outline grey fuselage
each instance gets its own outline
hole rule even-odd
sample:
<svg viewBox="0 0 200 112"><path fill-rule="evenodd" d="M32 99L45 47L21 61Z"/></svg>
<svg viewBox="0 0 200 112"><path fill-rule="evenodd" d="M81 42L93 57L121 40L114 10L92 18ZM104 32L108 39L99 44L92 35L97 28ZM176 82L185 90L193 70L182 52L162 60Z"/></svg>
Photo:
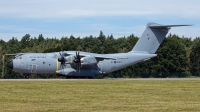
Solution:
<svg viewBox="0 0 200 112"><path fill-rule="evenodd" d="M27 74L57 74L71 76L92 76L103 73L104 74L112 72L123 68L139 62L144 61L151 58L156 56L156 54L138 53L131 52L127 53L106 54L99 54L83 52L80 52L80 54L91 56L113 57L115 57L115 59L103 59L94 64L85 65L80 68L80 70L77 70L77 67L75 63L66 64L63 68L58 60L60 56L59 52L55 52L53 53L26 53L18 55L15 56L8 64L12 61L13 65L13 70L20 73ZM67 53L74 54L74 55L70 55L72 56L72 58L75 54L75 51L64 51ZM71 61L73 60L68 60Z"/></svg>

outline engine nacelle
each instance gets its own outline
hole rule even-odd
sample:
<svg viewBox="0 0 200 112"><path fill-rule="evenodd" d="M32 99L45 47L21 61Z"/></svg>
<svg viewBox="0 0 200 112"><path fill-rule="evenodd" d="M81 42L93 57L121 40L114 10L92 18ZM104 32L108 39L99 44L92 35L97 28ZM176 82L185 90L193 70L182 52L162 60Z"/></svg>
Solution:
<svg viewBox="0 0 200 112"><path fill-rule="evenodd" d="M96 58L93 56L88 56L81 58L81 65L87 65L96 64L97 62Z"/></svg>
<svg viewBox="0 0 200 112"><path fill-rule="evenodd" d="M66 63L66 64L70 64L73 63L74 57L74 55L69 55L71 56L66 56L65 59L67 60Z"/></svg>

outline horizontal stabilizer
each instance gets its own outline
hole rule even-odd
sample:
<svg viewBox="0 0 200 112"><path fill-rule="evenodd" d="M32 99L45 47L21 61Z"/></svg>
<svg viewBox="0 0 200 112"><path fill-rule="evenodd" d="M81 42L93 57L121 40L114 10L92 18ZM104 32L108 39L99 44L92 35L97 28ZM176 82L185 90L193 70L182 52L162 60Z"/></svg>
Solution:
<svg viewBox="0 0 200 112"><path fill-rule="evenodd" d="M151 28L167 28L174 27L187 26L193 26L191 25L161 25L155 24L157 25L154 24L149 26Z"/></svg>

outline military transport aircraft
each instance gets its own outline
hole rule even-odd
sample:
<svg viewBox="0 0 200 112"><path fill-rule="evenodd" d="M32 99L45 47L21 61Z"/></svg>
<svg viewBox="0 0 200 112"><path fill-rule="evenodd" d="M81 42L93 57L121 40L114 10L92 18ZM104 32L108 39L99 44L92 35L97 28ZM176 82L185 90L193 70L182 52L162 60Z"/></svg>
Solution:
<svg viewBox="0 0 200 112"><path fill-rule="evenodd" d="M139 39L138 41L131 51L126 53L104 54L100 54L78 51L66 51L47 53L17 53L14 58L10 60L7 64L7 67L14 71L25 74L25 78L29 78L30 73L31 74L56 74L68 76L79 77L93 77L98 74L106 74L140 62L145 61L149 59L158 56L155 53L159 46L162 42L171 27L186 26L191 26L189 25L161 25L156 23L150 22L147 25L145 30L142 35Z"/></svg>

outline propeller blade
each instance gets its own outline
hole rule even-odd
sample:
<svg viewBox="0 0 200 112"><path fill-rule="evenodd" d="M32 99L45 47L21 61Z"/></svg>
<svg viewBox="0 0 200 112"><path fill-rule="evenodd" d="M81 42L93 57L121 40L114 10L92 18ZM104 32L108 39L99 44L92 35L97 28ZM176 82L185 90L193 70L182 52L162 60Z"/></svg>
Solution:
<svg viewBox="0 0 200 112"><path fill-rule="evenodd" d="M75 63L77 70L78 71L80 72L81 65L81 61L80 52L78 51L77 50L75 56L74 54L74 58L73 62Z"/></svg>
<svg viewBox="0 0 200 112"><path fill-rule="evenodd" d="M61 70L62 68L64 72L64 66L66 66L66 61L68 60L65 59L65 55L63 51L61 51L60 53L59 51L60 57L61 58L58 58L59 63L60 61Z"/></svg>

